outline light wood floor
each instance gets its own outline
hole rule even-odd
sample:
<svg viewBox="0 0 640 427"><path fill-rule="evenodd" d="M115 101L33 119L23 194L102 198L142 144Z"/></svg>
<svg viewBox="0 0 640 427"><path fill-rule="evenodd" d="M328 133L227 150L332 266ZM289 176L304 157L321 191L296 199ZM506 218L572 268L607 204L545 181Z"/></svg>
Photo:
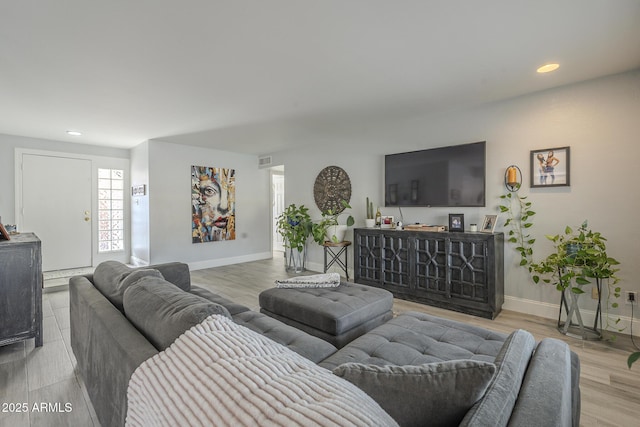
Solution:
<svg viewBox="0 0 640 427"><path fill-rule="evenodd" d="M57 284L54 292L44 292L43 297L43 347L35 348L33 339L5 346L0 346L0 406L0 426L17 427L42 426L46 427L69 426L99 426L85 388L75 370L76 361L70 346L70 326L68 286ZM26 411L21 407L16 408L16 404L26 404Z"/></svg>
<svg viewBox="0 0 640 427"><path fill-rule="evenodd" d="M27 402L30 412L20 414L3 412L0 406L0 426L24 427L33 426L98 426L92 406L87 397L85 387L75 373L75 359L69 345L68 289L57 287L58 291L45 293L43 298L44 314L44 347L35 349L32 340L0 348L0 404ZM600 341L584 341L566 337L557 332L553 320L513 312L503 311L494 321L395 299L394 312L420 311L481 326L490 329L507 333L519 328L528 330L538 339L553 337L567 342L580 357L582 370L581 377L582 407L581 426L640 426L640 364L629 370L626 365L626 357L634 349L628 336L619 336L616 342ZM192 282L254 309L258 309L258 293L274 285L272 281L286 277L282 256L273 259L202 270L192 271ZM73 410L66 413L32 412L32 405L43 403L71 403Z"/></svg>

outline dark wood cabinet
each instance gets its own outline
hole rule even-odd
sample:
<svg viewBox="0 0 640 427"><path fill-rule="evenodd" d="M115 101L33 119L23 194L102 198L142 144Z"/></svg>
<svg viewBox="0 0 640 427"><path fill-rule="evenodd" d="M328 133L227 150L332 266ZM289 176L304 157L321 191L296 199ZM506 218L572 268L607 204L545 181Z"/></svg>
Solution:
<svg viewBox="0 0 640 427"><path fill-rule="evenodd" d="M0 240L0 346L35 337L35 346L42 346L43 339L42 332L42 279L41 242L34 233L23 233L11 236L11 240Z"/></svg>
<svg viewBox="0 0 640 427"><path fill-rule="evenodd" d="M504 299L504 238L502 233L431 232L359 228L354 230L354 266L356 282L390 290L398 298L410 300L492 319L500 312Z"/></svg>

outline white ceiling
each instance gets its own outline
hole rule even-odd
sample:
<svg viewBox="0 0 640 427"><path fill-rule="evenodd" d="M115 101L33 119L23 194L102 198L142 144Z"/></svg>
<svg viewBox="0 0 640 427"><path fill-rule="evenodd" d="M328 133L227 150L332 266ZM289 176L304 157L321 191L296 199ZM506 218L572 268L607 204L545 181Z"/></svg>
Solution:
<svg viewBox="0 0 640 427"><path fill-rule="evenodd" d="M462 108L611 74L640 68L640 0L631 0L277 0L130 0L86 1L0 0L0 133L127 148L153 138L259 154L283 148L283 139L274 135L314 123L396 113ZM562 64L558 72L539 76L534 69L552 60ZM243 129L261 129L234 140L234 133ZM68 128L83 131L82 137L66 136ZM271 138L259 137L264 129L271 130Z"/></svg>

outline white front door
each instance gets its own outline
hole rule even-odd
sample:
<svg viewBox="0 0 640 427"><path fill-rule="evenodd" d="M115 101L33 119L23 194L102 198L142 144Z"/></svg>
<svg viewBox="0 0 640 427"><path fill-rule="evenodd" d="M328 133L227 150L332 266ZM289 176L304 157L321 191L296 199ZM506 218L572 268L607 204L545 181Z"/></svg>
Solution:
<svg viewBox="0 0 640 427"><path fill-rule="evenodd" d="M22 190L21 231L35 233L42 242L43 271L66 269L92 266L92 239L91 190L92 164L90 160L42 155L26 154L22 158Z"/></svg>

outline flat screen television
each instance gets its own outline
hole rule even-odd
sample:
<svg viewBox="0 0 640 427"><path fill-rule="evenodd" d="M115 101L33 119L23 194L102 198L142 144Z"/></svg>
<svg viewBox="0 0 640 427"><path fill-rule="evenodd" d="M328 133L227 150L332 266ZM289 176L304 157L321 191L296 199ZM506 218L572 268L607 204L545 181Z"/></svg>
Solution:
<svg viewBox="0 0 640 427"><path fill-rule="evenodd" d="M385 155L385 206L413 207L485 207L485 151L486 141L474 143Z"/></svg>

